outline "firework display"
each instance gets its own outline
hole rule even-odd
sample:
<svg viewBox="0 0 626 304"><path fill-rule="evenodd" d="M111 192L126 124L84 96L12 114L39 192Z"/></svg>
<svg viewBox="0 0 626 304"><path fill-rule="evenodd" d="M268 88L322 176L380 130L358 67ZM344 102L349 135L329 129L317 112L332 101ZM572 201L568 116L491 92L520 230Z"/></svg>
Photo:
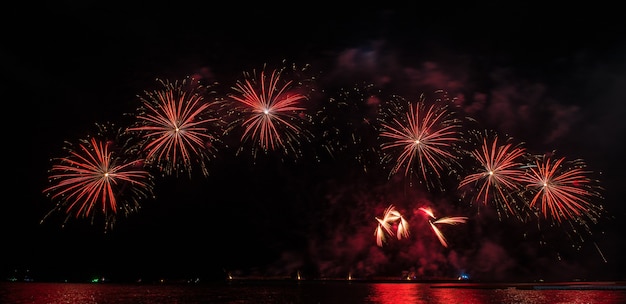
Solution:
<svg viewBox="0 0 626 304"><path fill-rule="evenodd" d="M153 176L167 177L190 176L198 169L208 178L211 164L226 156L246 160L250 155L256 165L260 157L279 155L282 161L287 156L326 168L358 169L341 176L299 167L294 170L303 178L276 187L297 185L315 192L342 178L357 184L364 181L390 185L383 194L370 199L391 202L374 224L369 219L378 212L378 202L357 204L353 211L365 220L358 226L342 225L343 230L368 236L368 243L351 242L363 254L374 250L382 255L406 257L422 248L420 232L427 231L427 237L433 240L431 230L441 245L434 249L444 253L455 250L452 234L469 228L475 214L471 207L478 205L483 214L495 209L501 222L513 216L519 225L535 225L534 221L573 227L584 226L578 233L588 230L602 215L600 187L582 160L571 161L546 155L533 156L522 143L495 132L479 131L465 124L457 104L440 90L411 99L383 92L372 85L314 92L315 81L299 74L296 68L264 69L245 73L222 93L217 86L202 85L191 77L179 81L159 80L160 88L138 97L140 104L130 125L118 131L116 136L105 137L99 132L68 148L66 156L54 159L49 178L50 185L42 191L57 203L46 219L56 211L65 211L65 223L71 218L104 218L107 227L111 228L119 215L127 215L141 208L142 199L153 197ZM281 184L280 180L265 181L266 175L233 186L260 184ZM454 208L438 208L432 196L455 197L445 201ZM253 210L275 215L282 214L283 209L260 206ZM466 215L436 217L432 209L447 213L461 211ZM280 174L292 168L280 163L268 170ZM331 204L341 205L344 201L332 201L332 193L319 194ZM319 176L332 180L327 183L306 184ZM339 214L319 222L341 221L347 217ZM429 260L436 261L441 258L433 254ZM350 243L347 237L336 244ZM426 228L419 230L420 220ZM369 193L358 198L367 200ZM400 209L414 212L401 213ZM311 155L304 152L317 151Z"/></svg>

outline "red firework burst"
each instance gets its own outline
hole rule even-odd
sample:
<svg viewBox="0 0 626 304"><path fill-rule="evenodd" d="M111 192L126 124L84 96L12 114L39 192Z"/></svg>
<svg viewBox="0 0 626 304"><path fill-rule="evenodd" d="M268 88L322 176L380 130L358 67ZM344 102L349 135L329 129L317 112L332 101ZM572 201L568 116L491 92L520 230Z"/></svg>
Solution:
<svg viewBox="0 0 626 304"><path fill-rule="evenodd" d="M467 186L471 186L471 190L478 189L474 197L475 202L482 202L482 205L486 205L491 201L497 208L503 208L513 215L518 214L514 196L520 193L525 172L523 158L526 154L525 148L520 145L515 145L510 137L503 142L499 142L499 136L479 135L481 143L480 147L471 151L470 154L479 164L475 172L464 177L458 185L459 190Z"/></svg>
<svg viewBox="0 0 626 304"><path fill-rule="evenodd" d="M305 112L304 103L308 98L303 89L297 86L292 80L283 81L283 74L286 69L274 70L267 76L264 69L257 78L256 73L244 73L245 79L237 82L234 88L235 92L229 96L235 102L233 114L238 115L232 123L231 129L235 127L240 127L244 128L241 138L241 142L252 141L254 151L258 148L266 152L282 149L285 154L292 152L298 155L300 140L309 138L310 134L304 125L310 122L310 117Z"/></svg>
<svg viewBox="0 0 626 304"><path fill-rule="evenodd" d="M403 167L405 175L409 174L416 164L424 181L428 180L430 174L434 174L438 179L444 170L449 170L452 164L456 164L456 156L454 151L456 143L460 141L460 124L458 120L451 118L452 114L446 104L434 103L427 107L423 94L417 103L408 103L408 108L405 112L395 113L391 116L390 121L383 121L380 136L389 140L381 144L382 151L386 151L388 157L395 155L395 163L391 170L391 175L396 173Z"/></svg>
<svg viewBox="0 0 626 304"><path fill-rule="evenodd" d="M202 85L189 79L173 82L158 80L164 88L150 92L146 92L146 97L141 98L142 104L136 117L137 121L135 126L128 128L128 132L138 132L143 139L142 150L148 163L157 166L167 175L176 174L183 170L187 170L190 175L194 163L199 165L205 175L209 174L205 162L215 157L216 147L215 143L219 140L218 134L220 129L219 117L217 113L218 102L207 98L208 87Z"/></svg>
<svg viewBox="0 0 626 304"><path fill-rule="evenodd" d="M151 175L142 168L143 162L137 159L127 159L126 155L119 142L112 139L91 137L85 140L80 140L77 145L71 144L67 147L69 156L53 159L55 162L50 170L49 180L51 185L43 190L44 194L57 201L57 205L46 217L56 210L63 210L67 215L66 222L73 213L76 218L93 218L98 214L104 215L105 227L112 227L118 214L127 215L140 209L139 200L151 196L153 187Z"/></svg>
<svg viewBox="0 0 626 304"><path fill-rule="evenodd" d="M564 220L581 220L585 217L594 221L598 218L600 206L594 204L593 199L600 197L598 182L590 177L592 172L585 169L586 165L582 160L566 161L564 157L555 160L545 155L536 159L533 165L530 165L524 177L526 188L531 194L530 207L539 208L545 218L550 218L560 223Z"/></svg>

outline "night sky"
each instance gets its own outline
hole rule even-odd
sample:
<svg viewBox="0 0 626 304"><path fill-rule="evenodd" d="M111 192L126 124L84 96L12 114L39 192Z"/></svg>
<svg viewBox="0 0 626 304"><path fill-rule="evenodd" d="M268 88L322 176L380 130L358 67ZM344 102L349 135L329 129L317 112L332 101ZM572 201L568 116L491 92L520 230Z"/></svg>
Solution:
<svg viewBox="0 0 626 304"><path fill-rule="evenodd" d="M3 255L0 270L3 278L29 276L39 280L88 280L95 276L121 281L169 279L223 279L225 275L287 277L299 272L308 278L401 276L402 271L414 271L422 277L455 277L463 273L482 281L585 280L624 280L624 249L622 233L626 222L624 158L626 79L626 28L618 9L609 6L556 8L519 3L500 6L415 5L396 9L357 7L338 9L309 3L279 8L175 4L145 7L102 6L90 2L15 6L4 11L14 21L3 20L0 56L6 132L4 143L4 198L0 216ZM83 219L70 219L64 227L62 213L41 220L56 205L41 192L47 187L52 158L65 155L64 144L86 138L98 123L129 124L144 92L160 88L157 79L176 81L189 77L214 84L217 94L225 99L245 73L285 66L304 69L315 90L308 102L313 120L310 140L300 142L303 156L284 155L276 151L254 157L236 130L224 136L214 159L207 163L207 177L194 167L190 175L167 176L154 172L154 197L141 201L141 209L127 217L120 216L112 230ZM373 131L378 117L373 107L400 96L407 100L434 99L438 90L446 91L465 116L473 118L462 129L493 130L513 137L534 154L551 154L584 161L600 182L602 198L593 201L604 209L601 218L587 230L524 222L498 215L489 205L480 207L459 196L448 176L441 187L426 187L417 176L389 175L389 168L377 163L378 139ZM374 235L376 220L391 203L407 217L412 237L377 246ZM441 246L418 207L431 207L438 216L468 216L467 223L444 228L450 247ZM329 156L325 149L331 141L344 146ZM450 175L465 173L464 164ZM339 99L348 105L333 109ZM339 130L334 138L323 131Z"/></svg>

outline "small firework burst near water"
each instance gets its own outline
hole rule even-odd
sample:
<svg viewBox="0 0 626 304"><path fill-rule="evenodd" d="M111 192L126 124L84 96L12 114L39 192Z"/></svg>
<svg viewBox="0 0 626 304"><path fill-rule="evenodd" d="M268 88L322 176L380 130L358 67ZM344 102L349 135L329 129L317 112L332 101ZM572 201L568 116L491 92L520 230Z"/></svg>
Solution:
<svg viewBox="0 0 626 304"><path fill-rule="evenodd" d="M49 172L49 178L50 186L44 189L43 193L58 203L56 207L47 214L44 220L55 211L62 211L67 214L65 224L73 214L75 218L91 218L93 222L98 215L103 217L105 224L105 228L112 228L118 215L128 216L131 212L136 212L140 207L139 200L152 196L153 181L149 172L143 169L143 160L134 158L135 154L127 150L128 142L123 140L123 134L111 125L98 125L100 133L74 143L66 143L67 156L53 159L53 164Z"/></svg>
<svg viewBox="0 0 626 304"><path fill-rule="evenodd" d="M142 138L141 151L149 165L157 166L165 175L176 175L180 172L186 171L190 174L195 165L201 169L204 175L208 175L207 162L215 157L219 136L221 129L219 109L219 102L215 99L210 99L212 93L209 86L204 86L191 79L187 78L181 81L169 82L171 81L158 80L163 87L151 92L145 92L145 96L141 98L141 105L136 116L136 124L127 130L136 134Z"/></svg>
<svg viewBox="0 0 626 304"><path fill-rule="evenodd" d="M464 223L468 220L468 217L456 216L458 217L445 217L437 219L434 215L431 208L421 207L418 209L423 212L429 216L429 223L433 231L440 242L444 247L448 247L449 245L447 240L442 231L438 227L439 224L456 225Z"/></svg>
<svg viewBox="0 0 626 304"><path fill-rule="evenodd" d="M409 237L409 226L406 220L399 211L398 212L392 204L387 208L386 208L382 219L375 217L378 223L377 227L375 231L375 236L377 245L381 247L386 240L387 237L386 234L390 235L394 235L392 228L392 224L396 224L397 221L395 236L398 240Z"/></svg>

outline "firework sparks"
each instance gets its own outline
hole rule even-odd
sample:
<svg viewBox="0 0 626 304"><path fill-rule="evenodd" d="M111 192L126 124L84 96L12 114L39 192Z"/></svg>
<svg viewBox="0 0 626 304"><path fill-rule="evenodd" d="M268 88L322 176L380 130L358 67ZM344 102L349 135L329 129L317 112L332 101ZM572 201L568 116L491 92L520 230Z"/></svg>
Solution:
<svg viewBox="0 0 626 304"><path fill-rule="evenodd" d="M141 98L142 106L139 110L136 126L130 127L128 131L141 133L144 140L142 151L146 154L146 161L157 166L167 175L173 174L186 169L190 174L194 161L199 164L204 174L208 174L205 162L214 157L216 149L215 143L219 140L216 135L219 128L219 120L215 111L218 103L214 100L210 101L204 98L208 88L195 83L189 83L189 78L182 81L173 82L158 80L165 88L151 92L146 92L146 97Z"/></svg>
<svg viewBox="0 0 626 304"><path fill-rule="evenodd" d="M309 139L311 135L304 125L312 120L306 113L307 108L303 105L308 98L303 88L298 86L293 80L283 81L285 69L271 71L271 75L266 75L265 70L261 71L259 77L254 73L244 73L245 79L237 82L234 88L235 93L229 95L230 99L236 102L234 114L243 116L235 119L228 131L236 126L245 128L240 141L253 141L254 156L258 147L265 152L282 149L285 154L292 152L298 155L300 150L299 144L302 139Z"/></svg>
<svg viewBox="0 0 626 304"><path fill-rule="evenodd" d="M596 181L590 178L591 171L585 170L586 164L581 160L566 162L564 157L555 160L545 155L536 159L533 165L528 166L528 170L524 178L526 187L531 194L532 198L529 205L536 208L540 205L540 210L544 217L553 219L560 223L564 220L581 220L585 217L595 222L599 215L599 206L592 203L592 199L600 197Z"/></svg>
<svg viewBox="0 0 626 304"><path fill-rule="evenodd" d="M434 215L431 208L421 207L418 209L423 212L429 216L429 223L433 231L440 242L445 248L449 246L448 242L446 238L442 232L437 226L439 224L456 225L464 223L469 219L466 217L445 217L437 219Z"/></svg>
<svg viewBox="0 0 626 304"><path fill-rule="evenodd" d="M125 151L116 147L117 142L112 139L91 137L87 140L80 140L75 150L71 142L67 148L70 154L66 157L53 159L56 163L51 167L49 178L51 185L43 190L43 193L52 199L58 201L57 205L46 217L55 210L64 209L67 215L66 222L73 213L76 218L94 218L99 209L105 220L105 228L112 227L120 210L123 215L127 215L139 209L139 200L148 197L152 191L152 180L150 174L142 168L143 162L139 160L125 160Z"/></svg>
<svg viewBox="0 0 626 304"><path fill-rule="evenodd" d="M381 123L380 137L390 140L382 143L381 148L388 153L387 158L397 151L400 151L395 159L395 163L391 170L391 174L395 174L403 168L406 176L412 171L416 162L423 179L427 181L430 173L434 174L437 178L441 177L442 172L450 168L451 164L456 163L456 157L453 152L456 143L460 141L460 124L458 120L450 118L452 114L447 106L435 103L427 107L423 94L418 102L408 104L408 110L402 113L393 113L390 121Z"/></svg>
<svg viewBox="0 0 626 304"><path fill-rule="evenodd" d="M418 209L423 212L429 216L430 218L435 219L436 219L434 215L434 213L433 213L431 208L421 207Z"/></svg>
<svg viewBox="0 0 626 304"><path fill-rule="evenodd" d="M375 233L376 243L380 248L386 240L386 235L394 235L392 228L392 224L397 221L396 232L395 234L397 239L408 238L409 236L409 227L408 223L401 214L397 211L393 205L386 208L382 219L376 217L378 224Z"/></svg>
<svg viewBox="0 0 626 304"><path fill-rule="evenodd" d="M321 130L319 137L323 142L322 146L333 159L346 155L351 160L355 160L362 168L364 172L368 172L371 168L380 166L381 153L375 138L373 135L377 134L376 127L382 99L381 92L372 85L356 86L348 89L342 88L335 95L331 95L317 112L315 121Z"/></svg>
<svg viewBox="0 0 626 304"><path fill-rule="evenodd" d="M375 219L376 219L378 223L377 227L375 231L375 236L376 242L379 247L382 247L383 243L386 241L386 237L385 233L392 234L391 228L389 223L376 217Z"/></svg>
<svg viewBox="0 0 626 304"><path fill-rule="evenodd" d="M526 155L525 149L520 145L515 145L511 142L511 138L507 139L504 143L498 141L499 139L497 135L491 137L487 135L479 135L482 143L480 147L470 152L470 154L479 164L477 171L464 177L457 187L460 189L471 185L472 190L476 188L478 189L474 199L477 202L482 202L482 205L486 205L492 201L496 207L503 208L513 215L517 215L519 207L514 205L514 195L519 193L522 187L521 183L525 172L523 168L525 164L522 161L522 157Z"/></svg>

